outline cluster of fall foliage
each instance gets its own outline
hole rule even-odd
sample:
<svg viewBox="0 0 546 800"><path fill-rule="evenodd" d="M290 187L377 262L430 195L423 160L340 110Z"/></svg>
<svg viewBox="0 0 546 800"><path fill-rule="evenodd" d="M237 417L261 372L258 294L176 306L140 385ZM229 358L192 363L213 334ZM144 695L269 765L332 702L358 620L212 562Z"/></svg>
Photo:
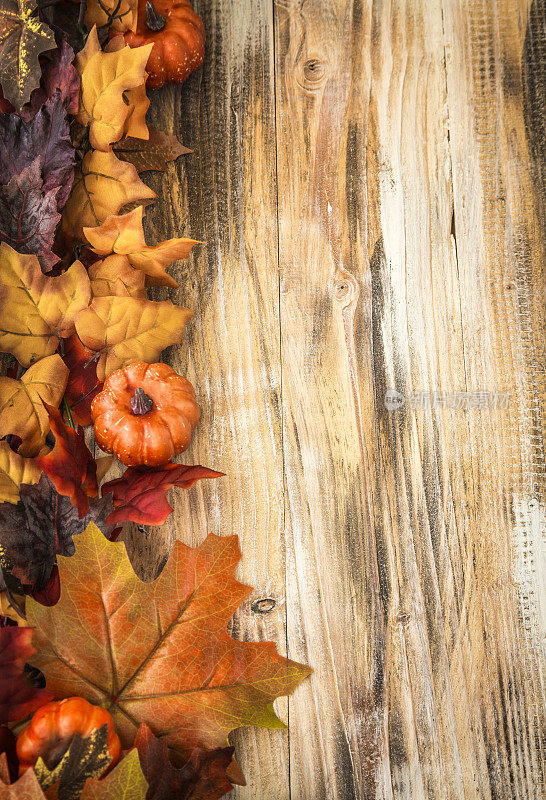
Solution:
<svg viewBox="0 0 546 800"><path fill-rule="evenodd" d="M177 542L163 570L153 582L143 583L134 571L120 535L124 522L158 526L172 513L166 492L223 474L203 466L175 463L174 457L187 448L200 414L193 386L160 360L163 349L180 343L192 312L169 301L150 300L147 286L177 287L167 267L188 255L197 242L183 237L147 244L143 224L145 206L156 197L140 176L188 152L177 140L147 125L148 88L184 80L204 59L204 27L187 0L88 0L80 5L45 3L39 8L33 0L0 0L0 352L5 354L0 385L0 798L58 799L215 800L243 780L228 742L229 731L243 725L284 727L273 711L273 699L290 692L310 670L278 655L272 643L239 643L227 634L228 621L250 590L232 577L240 555L236 538L209 536L195 550ZM114 457L94 458L87 445L85 427L94 424L95 441L126 467L117 479L104 480Z"/></svg>

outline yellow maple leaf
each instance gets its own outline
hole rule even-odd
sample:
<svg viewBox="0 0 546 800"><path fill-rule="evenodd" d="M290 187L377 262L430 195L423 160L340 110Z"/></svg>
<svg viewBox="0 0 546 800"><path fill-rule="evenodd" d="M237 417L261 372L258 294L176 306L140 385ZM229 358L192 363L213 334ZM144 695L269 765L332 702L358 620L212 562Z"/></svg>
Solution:
<svg viewBox="0 0 546 800"><path fill-rule="evenodd" d="M118 213L124 205L139 200L154 199L157 195L139 179L137 171L132 164L120 160L111 152L92 150L85 155L80 168L76 173L71 193L63 210L62 219L62 230L68 237L84 241L83 227L97 226L109 216Z"/></svg>
<svg viewBox="0 0 546 800"><path fill-rule="evenodd" d="M93 264L88 270L89 277L91 281L91 289L94 297L105 296L129 296L141 298L146 298L145 281L145 276L143 272L134 269L125 255L111 255L106 258Z"/></svg>
<svg viewBox="0 0 546 800"><path fill-rule="evenodd" d="M79 108L76 120L84 126L89 125L89 139L93 148L104 151L108 150L111 144L117 141L122 137L128 117L134 115L134 107L126 102L124 93L143 85L146 79L145 67L154 43L133 48L126 46L113 52L103 52L98 45L97 28L93 28L84 49L75 62L81 77Z"/></svg>
<svg viewBox="0 0 546 800"><path fill-rule="evenodd" d="M123 137L129 137L146 140L150 139L150 133L146 123L146 114L150 104L150 100L146 92L146 84L144 80L143 83L133 89L128 90L124 92L124 98L128 108L127 116L123 130ZM122 35L112 37L105 47L105 52L117 52L125 47L125 40Z"/></svg>
<svg viewBox="0 0 546 800"><path fill-rule="evenodd" d="M88 0L86 9L85 20L85 24L89 28L95 25L101 27L109 24L113 30L119 31L120 33L128 30L136 31L138 6L138 0Z"/></svg>
<svg viewBox="0 0 546 800"><path fill-rule="evenodd" d="M0 502L7 502L16 504L20 498L19 487L21 483L30 484L37 483L41 475L41 470L32 459L22 457L20 454L14 452L6 441L0 441Z"/></svg>
<svg viewBox="0 0 546 800"><path fill-rule="evenodd" d="M84 233L95 253L102 255L113 253L126 255L132 266L147 274L147 285L161 285L177 287L178 283L163 268L179 258L186 258L197 241L185 238L174 238L152 246L146 245L142 223L144 207L140 206L130 212L121 216L111 215L100 226L84 228Z"/></svg>
<svg viewBox="0 0 546 800"><path fill-rule="evenodd" d="M78 260L62 276L52 277L43 274L37 256L20 254L3 242L0 246L0 351L12 353L22 365L26 366L55 352L59 344L59 339L68 337L74 333L74 316L88 306L91 299L91 289L87 272Z"/></svg>
<svg viewBox="0 0 546 800"><path fill-rule="evenodd" d="M34 457L40 452L50 428L49 417L43 401L57 408L63 396L68 376L68 369L59 355L55 354L44 358L31 366L23 375L20 381L6 377L0 377L0 439L9 434L15 434L23 440L18 452L20 455Z"/></svg>
<svg viewBox="0 0 546 800"><path fill-rule="evenodd" d="M114 370L136 361L156 362L164 348L181 342L185 325L193 314L191 310L177 306L169 301L156 302L132 297L96 297L88 308L79 313L76 319L76 332L84 345L99 354L97 360L97 377L101 381Z"/></svg>

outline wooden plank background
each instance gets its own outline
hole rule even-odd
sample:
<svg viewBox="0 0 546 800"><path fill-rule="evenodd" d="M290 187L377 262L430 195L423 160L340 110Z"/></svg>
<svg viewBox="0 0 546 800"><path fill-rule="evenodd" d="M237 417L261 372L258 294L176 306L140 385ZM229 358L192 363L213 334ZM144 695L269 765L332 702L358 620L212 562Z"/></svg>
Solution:
<svg viewBox="0 0 546 800"><path fill-rule="evenodd" d="M544 535L544 261L546 253L546 2L538 0L197 0L208 35L205 66L181 88L167 87L153 95L150 119L194 150L154 180L163 200L148 212L149 241L183 233L206 242L175 272L182 285L175 298L196 310L185 345L166 357L195 383L204 415L186 460L225 470L227 477L178 494L172 522L138 541L149 575L174 537L196 544L208 532L239 535L244 553L238 577L256 588L232 624L236 638L274 640L281 651L314 666L314 676L278 707L289 731L240 730L233 738L249 786L233 791L236 800L424 800L540 800L545 792L544 666L546 598ZM502 392L507 403L482 405L481 392ZM400 407L389 408L384 395L399 392ZM462 408L450 400L453 392L466 393Z"/></svg>

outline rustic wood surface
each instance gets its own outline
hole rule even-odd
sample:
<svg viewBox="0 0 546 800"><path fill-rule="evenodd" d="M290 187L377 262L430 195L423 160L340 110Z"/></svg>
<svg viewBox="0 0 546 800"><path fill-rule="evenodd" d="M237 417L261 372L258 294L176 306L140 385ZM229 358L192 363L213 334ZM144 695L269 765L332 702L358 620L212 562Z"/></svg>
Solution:
<svg viewBox="0 0 546 800"><path fill-rule="evenodd" d="M424 800L541 800L545 791L544 665L546 598L544 559L544 261L546 253L546 1L521 0L197 0L208 36L205 66L181 89L169 87L154 94L150 117L159 126L178 135L193 152L152 180L164 199L148 212L149 240L186 233L205 242L175 272L182 286L172 297L196 310L185 345L166 357L195 383L204 414L187 459L226 471L227 477L178 494L171 522L146 537L131 533L150 576L175 537L197 544L207 531L240 537L243 556L238 576L256 589L233 622L233 636L274 640L281 651L314 666L314 676L277 708L290 727L286 732L241 730L232 738L249 786L233 791L236 800Z"/></svg>

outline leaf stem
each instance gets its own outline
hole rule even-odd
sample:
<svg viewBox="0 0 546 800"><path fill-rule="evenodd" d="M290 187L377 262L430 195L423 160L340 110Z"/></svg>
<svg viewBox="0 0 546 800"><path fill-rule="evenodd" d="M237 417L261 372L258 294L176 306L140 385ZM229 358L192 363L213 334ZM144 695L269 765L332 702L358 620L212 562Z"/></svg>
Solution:
<svg viewBox="0 0 546 800"><path fill-rule="evenodd" d="M67 417L69 425L74 429L76 427L73 420L70 407L67 400L66 395L63 395L62 403L62 407Z"/></svg>

